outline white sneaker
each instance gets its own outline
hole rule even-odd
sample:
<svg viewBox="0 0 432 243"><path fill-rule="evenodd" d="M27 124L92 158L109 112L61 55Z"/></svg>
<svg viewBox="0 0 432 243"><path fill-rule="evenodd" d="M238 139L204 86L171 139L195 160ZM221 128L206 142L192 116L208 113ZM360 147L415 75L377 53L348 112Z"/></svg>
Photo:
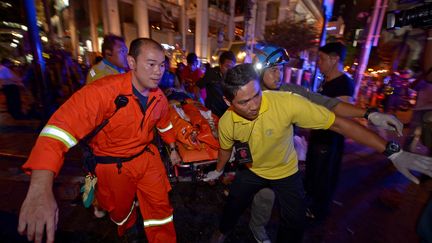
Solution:
<svg viewBox="0 0 432 243"><path fill-rule="evenodd" d="M258 243L271 243L270 237L268 235L266 231L265 227L261 226L253 226L249 224L249 228L250 228L253 235L255 239Z"/></svg>
<svg viewBox="0 0 432 243"><path fill-rule="evenodd" d="M99 209L97 206L94 206L94 214L96 218L101 218L105 216L107 211L103 210L104 209L100 210Z"/></svg>

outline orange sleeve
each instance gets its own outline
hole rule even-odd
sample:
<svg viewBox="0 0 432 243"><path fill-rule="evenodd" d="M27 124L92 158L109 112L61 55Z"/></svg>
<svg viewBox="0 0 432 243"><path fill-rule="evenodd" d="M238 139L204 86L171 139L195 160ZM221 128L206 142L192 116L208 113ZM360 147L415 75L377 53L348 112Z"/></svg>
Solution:
<svg viewBox="0 0 432 243"><path fill-rule="evenodd" d="M30 174L32 170L48 170L52 171L57 175L63 164L65 154L69 149L77 144L79 140L87 134L105 119L102 114L106 114L109 103L110 97L103 97L95 85L86 85L70 97L52 116L40 134L32 150L28 159L22 167L27 174Z"/></svg>
<svg viewBox="0 0 432 243"><path fill-rule="evenodd" d="M160 105L161 113L160 119L157 124L157 128L161 137L165 143L169 144L175 142L175 133L173 127L173 125L170 120L169 107L168 102L165 96L162 96Z"/></svg>

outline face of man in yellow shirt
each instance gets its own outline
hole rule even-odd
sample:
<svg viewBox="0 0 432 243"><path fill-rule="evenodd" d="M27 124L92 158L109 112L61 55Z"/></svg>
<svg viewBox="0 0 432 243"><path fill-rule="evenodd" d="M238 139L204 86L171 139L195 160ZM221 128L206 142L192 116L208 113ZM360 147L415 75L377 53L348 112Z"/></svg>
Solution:
<svg viewBox="0 0 432 243"><path fill-rule="evenodd" d="M245 85L240 88L235 95L232 101L230 102L225 98L225 102L232 108L235 113L244 118L249 120L253 120L257 118L259 114L260 109L262 100L262 94L260 86L258 80L251 80Z"/></svg>

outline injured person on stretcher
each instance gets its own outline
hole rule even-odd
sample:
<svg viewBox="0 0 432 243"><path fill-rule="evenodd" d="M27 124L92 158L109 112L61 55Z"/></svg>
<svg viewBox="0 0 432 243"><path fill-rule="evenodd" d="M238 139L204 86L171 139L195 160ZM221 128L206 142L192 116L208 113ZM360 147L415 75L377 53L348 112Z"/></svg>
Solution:
<svg viewBox="0 0 432 243"><path fill-rule="evenodd" d="M173 126L176 139L177 149L183 161L179 164L174 166L174 176L178 178L179 174L178 169L183 167L191 168L194 175L198 166L203 165L215 164L217 157L219 148L218 133L217 129L219 118L201 103L192 99L183 91L178 89L171 88L164 91L169 101L170 105L169 109L170 119ZM165 163L170 167L170 163Z"/></svg>

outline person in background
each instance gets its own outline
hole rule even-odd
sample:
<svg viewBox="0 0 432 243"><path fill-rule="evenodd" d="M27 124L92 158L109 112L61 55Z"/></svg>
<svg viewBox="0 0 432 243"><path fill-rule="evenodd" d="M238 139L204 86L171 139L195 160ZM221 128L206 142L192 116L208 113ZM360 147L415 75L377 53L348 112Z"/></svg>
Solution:
<svg viewBox="0 0 432 243"><path fill-rule="evenodd" d="M425 137L423 131L426 126L424 125L428 117L427 113L432 114L432 83L427 80L427 76L432 72L432 67L428 71L422 74L418 77L410 84L410 88L411 88L417 91L417 100L415 105L413 108L413 115L409 124L409 128L408 135L405 141L404 148L405 149L412 152L415 152L418 143L423 139L420 138ZM432 155L432 149L428 154Z"/></svg>
<svg viewBox="0 0 432 243"><path fill-rule="evenodd" d="M314 104L301 97L288 92L261 91L258 75L251 64L241 64L228 71L224 84L224 98L231 107L221 118L219 122L219 139L221 148L219 152L216 169L207 174L207 180L214 180L223 174L224 167L231 156L233 146L244 151L242 154L247 165L245 169L238 172L233 183L225 206L218 231L213 236L210 242L223 242L227 234L232 231L240 216L252 200L256 192L265 187L270 187L276 192L278 201L281 208L281 223L279 229L277 242L301 242L303 238L305 216L304 193L302 187L301 177L298 171L297 158L292 142L293 130L293 124L303 127L316 129L325 128L333 130L343 134L386 155L400 172L413 181L419 182L409 171L416 170L432 177L432 158L413 154L402 151L396 142L387 142L357 123L337 116L325 108Z"/></svg>
<svg viewBox="0 0 432 243"><path fill-rule="evenodd" d="M432 156L432 67L420 77L412 84L414 89L418 90L418 97L416 105L414 108L414 114L410 125L416 136L420 133L420 138L413 137L415 138L413 140L419 139L428 148L429 156ZM417 226L417 232L421 239L421 242L432 243L432 194L430 197L420 216ZM415 147L412 144L411 148Z"/></svg>
<svg viewBox="0 0 432 243"><path fill-rule="evenodd" d="M110 34L105 36L103 41L102 48L102 53L103 59L98 63L91 67L88 73L86 81L87 84L91 83L96 80L109 75L124 73L129 69L127 60L127 56L128 50L125 43L124 39L122 37Z"/></svg>
<svg viewBox="0 0 432 243"><path fill-rule="evenodd" d="M183 62L178 62L176 66L175 73L177 77L179 80L180 82L181 80L181 74L185 68L186 67Z"/></svg>
<svg viewBox="0 0 432 243"><path fill-rule="evenodd" d="M189 53L187 56L187 66L180 72L181 83L184 87L186 92L187 92L197 100L201 100L200 92L198 91L200 91L196 84L204 75L204 73L199 67L199 63L197 55L194 53Z"/></svg>
<svg viewBox="0 0 432 243"><path fill-rule="evenodd" d="M18 120L26 118L22 111L22 105L20 88L23 88L24 86L22 82L22 78L11 69L12 65L11 61L7 59L2 59L0 66L0 85L2 85L3 91L5 95L6 99L6 103L7 109L9 113L14 119Z"/></svg>
<svg viewBox="0 0 432 243"><path fill-rule="evenodd" d="M310 89L311 88L312 72L309 70L305 70L303 74L303 76L301 82L301 86L307 89Z"/></svg>
<svg viewBox="0 0 432 243"><path fill-rule="evenodd" d="M181 161L175 145L175 137L170 120L168 102L158 85L165 69L164 48L156 41L146 38L139 38L131 42L128 64L132 70L125 74L107 76L85 86L77 92L54 113L40 134L27 161L22 167L25 172L31 176L29 189L20 210L18 232L26 235L29 241L41 242L46 232L47 242L53 242L58 220L58 209L52 188L54 179L59 173L64 161L64 154L81 140L86 141L86 137L102 124L107 124L87 145L91 148L92 160L95 164L92 172L97 176L97 188L95 194L101 208L108 211L111 220L118 225L118 234L121 238L135 225L137 218L136 197L143 217L143 227L149 242L176 242L176 235L173 220L173 210L167 197L171 187L157 147L151 143L157 130L165 143L169 145L170 159L173 165Z"/></svg>
<svg viewBox="0 0 432 243"><path fill-rule="evenodd" d="M326 130L313 130L310 134L306 159L305 179L304 183L308 202L308 215L311 219L319 221L324 219L328 215L333 196L337 186L344 151L345 139L343 135L334 131ZM343 64L346 54L346 48L341 42L333 42L325 45L319 48L317 64L320 70L325 76L318 93L328 97L337 98L343 102L350 103L354 94L354 82L343 70Z"/></svg>
<svg viewBox="0 0 432 243"><path fill-rule="evenodd" d="M165 71L159 83L159 88L160 88L164 91L169 88L180 88L180 84L178 79L176 75L170 71L170 62L168 56L165 56Z"/></svg>
<svg viewBox="0 0 432 243"><path fill-rule="evenodd" d="M207 70L203 78L197 82L197 86L202 89L205 88L207 95L205 101L205 106L211 110L216 116L221 117L228 107L223 99L223 95L222 84L226 74L228 70L235 66L236 60L234 53L230 51L226 51L220 54L219 61L219 66L212 68Z"/></svg>

